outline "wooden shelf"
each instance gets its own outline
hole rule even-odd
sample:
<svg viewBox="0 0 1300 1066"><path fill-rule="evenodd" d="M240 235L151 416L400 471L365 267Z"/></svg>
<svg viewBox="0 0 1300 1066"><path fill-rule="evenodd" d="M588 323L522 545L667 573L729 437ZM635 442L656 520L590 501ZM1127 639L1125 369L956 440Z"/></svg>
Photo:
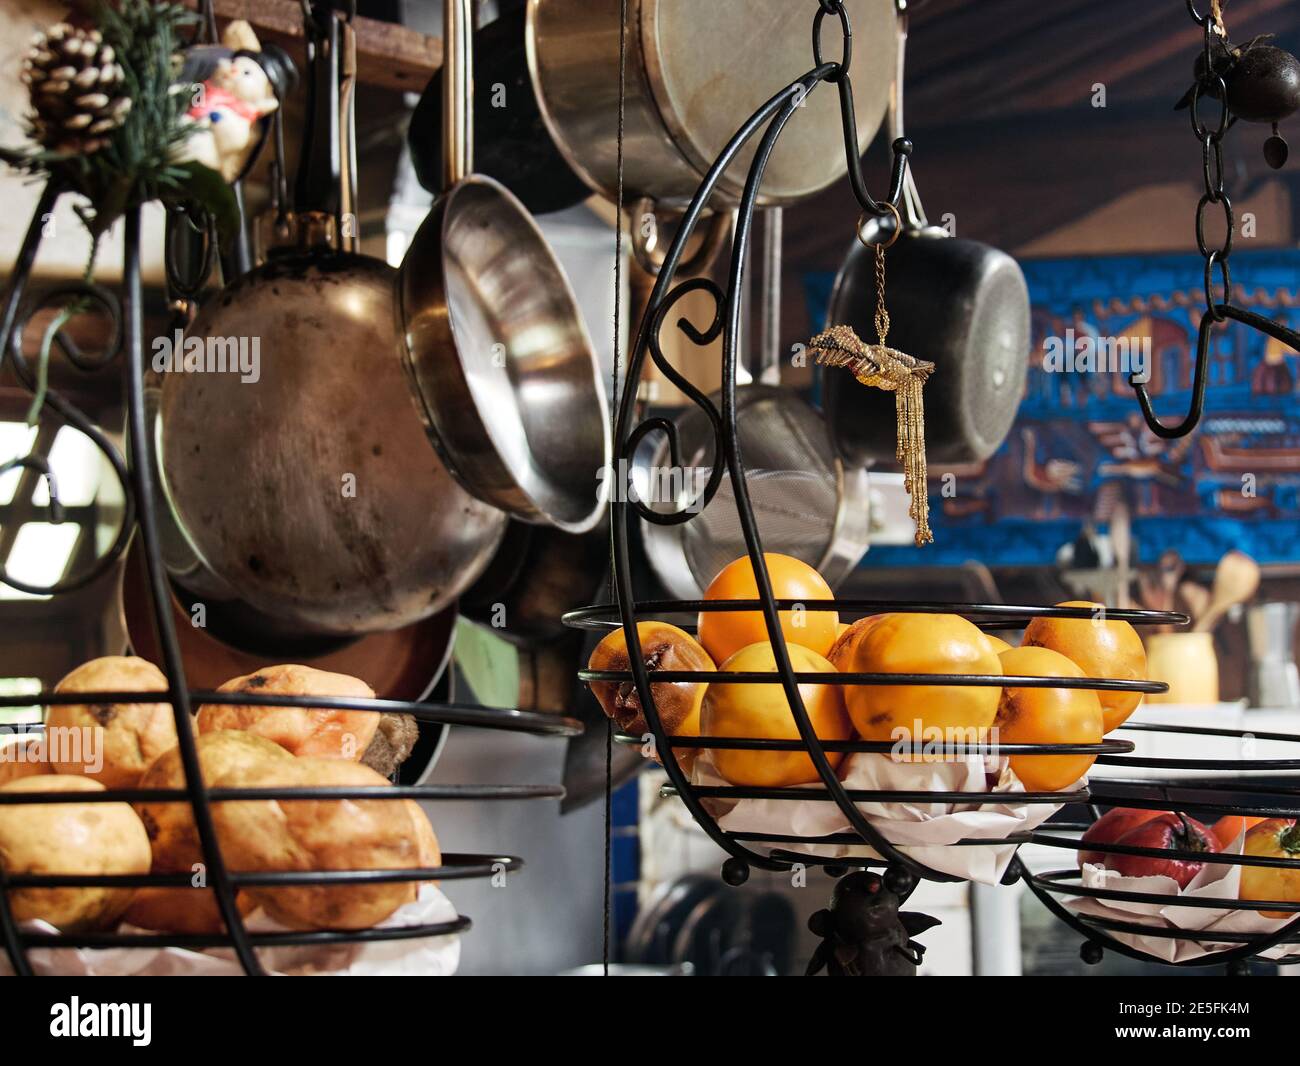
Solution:
<svg viewBox="0 0 1300 1066"><path fill-rule="evenodd" d="M366 84L398 91L421 92L433 73L441 67L443 52L441 40L397 24L383 22L358 16L353 23L356 31L359 75L360 81ZM302 11L299 0L214 0L219 26L236 19L244 19L252 25L260 40L273 42L287 50L300 65L304 62ZM188 7L197 8L197 0L183 0Z"/></svg>

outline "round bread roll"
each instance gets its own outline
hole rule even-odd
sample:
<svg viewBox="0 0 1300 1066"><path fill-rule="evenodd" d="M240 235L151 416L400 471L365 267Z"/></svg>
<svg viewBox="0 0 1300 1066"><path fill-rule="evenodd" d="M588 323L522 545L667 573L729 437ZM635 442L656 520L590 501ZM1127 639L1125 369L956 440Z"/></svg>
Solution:
<svg viewBox="0 0 1300 1066"><path fill-rule="evenodd" d="M417 831L408 803L398 800L296 800L228 801L215 806L215 817L223 850L234 870L259 872L367 869L410 869L422 866ZM410 881L348 885L308 885L285 887L250 887L246 891L272 918L290 928L306 930L354 930L373 927L414 897ZM307 787L391 787L385 779L367 767L339 759L299 758L244 767L223 777L222 785L230 788Z"/></svg>
<svg viewBox="0 0 1300 1066"><path fill-rule="evenodd" d="M154 931L199 936L216 935L226 932L214 892L197 886L193 888L161 887L143 887L136 892L123 916L123 921L138 928ZM256 904L244 891L236 892L236 906L242 916L246 916L256 908Z"/></svg>
<svg viewBox="0 0 1300 1066"><path fill-rule="evenodd" d="M17 740L0 746L0 785L27 777L53 773L54 769L47 761L44 754L44 748L40 737L35 736Z"/></svg>
<svg viewBox="0 0 1300 1066"><path fill-rule="evenodd" d="M139 818L127 803L100 803L0 804L0 864L7 874L140 875L149 872L151 858L148 838ZM132 900L134 888L89 887L15 888L9 892L9 902L16 920L44 920L65 932L99 931L113 926ZM103 792L104 786L86 777L51 774L25 777L0 786L2 792Z"/></svg>
<svg viewBox="0 0 1300 1066"><path fill-rule="evenodd" d="M225 926L214 894L200 887L210 883L205 876L203 852L189 802L135 803L135 807L150 841L153 873L193 873L195 888L152 887L139 890L125 915L125 920L141 928L199 935L222 932ZM253 734L235 731L222 731L198 736L196 743L203 778L208 787L218 787L229 773L239 769L275 761L291 762L292 756L277 744ZM184 789L185 777L179 746L156 758L141 778L139 787L154 789ZM248 913L255 904L241 891L236 899L242 913Z"/></svg>
<svg viewBox="0 0 1300 1066"><path fill-rule="evenodd" d="M154 703L53 705L49 708L46 720L46 733L52 765L58 773L90 775L108 789L134 788L153 758L177 744L174 714L169 702ZM149 661L133 657L111 656L92 660L74 669L55 686L56 693L131 691L148 692L166 691L169 683L161 671Z"/></svg>
<svg viewBox="0 0 1300 1066"><path fill-rule="evenodd" d="M413 800L405 800L406 805L414 826L418 860L416 865L422 868L437 867L441 865L442 857L439 843L431 823L423 809ZM412 898L418 897L418 888L413 886ZM428 884L437 884L437 881L429 881Z"/></svg>
<svg viewBox="0 0 1300 1066"><path fill-rule="evenodd" d="M199 732L206 733L221 730L242 730L270 739L294 755L360 761L375 736L379 716L373 712L316 708L216 705L200 706L197 716ZM217 690L224 693L262 693L281 696L327 696L366 699L374 698L375 693L365 682L351 676L293 664L268 667L226 682Z"/></svg>

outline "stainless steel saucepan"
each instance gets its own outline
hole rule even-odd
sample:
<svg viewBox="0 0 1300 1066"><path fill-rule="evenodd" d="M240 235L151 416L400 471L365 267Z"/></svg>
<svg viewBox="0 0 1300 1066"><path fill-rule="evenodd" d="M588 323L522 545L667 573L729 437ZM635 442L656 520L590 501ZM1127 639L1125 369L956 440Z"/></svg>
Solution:
<svg viewBox="0 0 1300 1066"><path fill-rule="evenodd" d="M228 286L202 309L185 338L196 353L192 370L174 369L163 377L159 435L162 467L176 519L202 564L252 608L312 633L352 635L405 626L447 608L485 567L505 529L506 515L462 489L430 447L401 365L394 304L395 272L382 261L337 249L340 216L339 56L352 29L342 17L322 7L311 9L306 24L311 70L308 120L295 199L301 247L279 255ZM228 368L242 345L249 373Z"/></svg>
<svg viewBox="0 0 1300 1066"><path fill-rule="evenodd" d="M397 288L404 361L430 436L452 472L470 493L522 519L579 534L598 525L605 511L597 489L610 449L605 385L575 298L563 270L530 215L515 196L493 179L472 173L472 99L471 0L445 0L445 67L450 91L444 93L445 190L413 238L400 271Z"/></svg>
<svg viewBox="0 0 1300 1066"><path fill-rule="evenodd" d="M775 92L813 67L813 50L807 31L807 4L779 0L628 0L624 191L628 199L647 197L666 207L684 208L733 132L736 116L751 114ZM619 100L620 0L529 0L526 43L531 75L543 118L558 149L571 167L593 190L611 199L616 197ZM842 119L835 92L810 94L799 122L790 124L768 167L761 196L763 206L794 203L829 186L846 174ZM897 0L845 0L853 31L857 136L861 145L869 145L885 114L894 60ZM719 181L716 207L730 207L738 203L754 142Z"/></svg>

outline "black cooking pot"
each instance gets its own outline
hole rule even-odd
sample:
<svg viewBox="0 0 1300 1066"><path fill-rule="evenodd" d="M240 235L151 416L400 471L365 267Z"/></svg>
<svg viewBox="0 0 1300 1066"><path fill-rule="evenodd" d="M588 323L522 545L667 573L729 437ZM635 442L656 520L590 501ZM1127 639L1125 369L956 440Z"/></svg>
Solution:
<svg viewBox="0 0 1300 1066"><path fill-rule="evenodd" d="M1008 435L1024 391L1030 343L1030 322L1027 286L1019 266L1010 255L976 241L948 237L941 228L907 228L886 254L886 303L890 316L889 345L937 367L924 388L927 454L931 464L975 462L988 458ZM896 427L894 395L860 385L849 374L825 374L825 409L838 447L850 462L894 461ZM831 300L827 325L848 324L867 342L875 341L876 278L874 252L856 240L839 274Z"/></svg>
<svg viewBox="0 0 1300 1066"><path fill-rule="evenodd" d="M576 206L592 194L577 176L556 147L543 120L528 67L525 40L526 9L521 5L474 32L475 73L472 106L475 171L496 179L519 198L532 214L544 214ZM412 116L408 137L413 167L422 187L436 194L442 193L442 127L444 79L441 68L429 81Z"/></svg>

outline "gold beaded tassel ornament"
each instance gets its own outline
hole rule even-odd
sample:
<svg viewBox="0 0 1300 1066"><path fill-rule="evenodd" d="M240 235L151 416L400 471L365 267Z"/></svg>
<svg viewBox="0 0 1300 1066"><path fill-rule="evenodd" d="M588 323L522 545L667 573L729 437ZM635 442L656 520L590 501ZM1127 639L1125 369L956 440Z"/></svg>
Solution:
<svg viewBox="0 0 1300 1066"><path fill-rule="evenodd" d="M863 238L860 220L858 231L859 239L875 249L877 298L874 318L878 342L869 346L847 325L833 326L812 339L809 346L819 365L848 368L861 384L894 392L896 399L897 427L896 459L903 468L906 489L911 499L909 513L916 525L915 543L918 547L934 541L929 527L923 386L935 368L933 363L917 359L886 345L890 322L885 300L885 250L896 241L902 228L897 209L886 202L885 207L894 215L895 228L887 241L871 243Z"/></svg>

